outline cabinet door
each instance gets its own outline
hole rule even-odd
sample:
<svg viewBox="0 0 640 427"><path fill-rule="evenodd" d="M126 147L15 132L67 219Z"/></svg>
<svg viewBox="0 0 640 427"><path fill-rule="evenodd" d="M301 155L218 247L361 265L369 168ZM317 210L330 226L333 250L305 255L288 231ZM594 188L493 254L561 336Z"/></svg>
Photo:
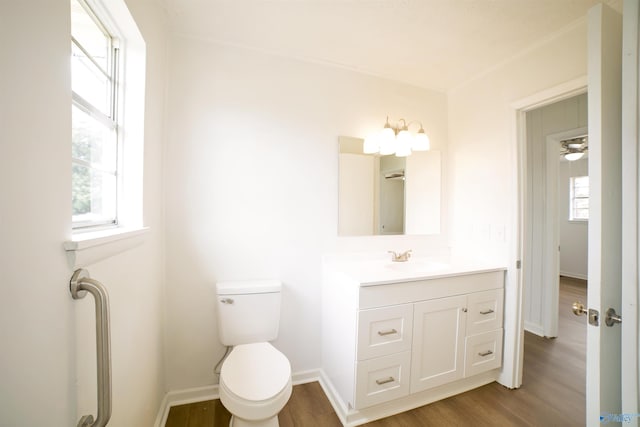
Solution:
<svg viewBox="0 0 640 427"><path fill-rule="evenodd" d="M464 346L466 323L466 296L457 296L420 302L414 305L414 330L412 350L411 379L411 393L431 388L462 378L464 369Z"/></svg>
<svg viewBox="0 0 640 427"><path fill-rule="evenodd" d="M409 350L411 346L413 315L413 304L404 304L400 305L363 310L358 313L358 333L357 360L363 360Z"/></svg>

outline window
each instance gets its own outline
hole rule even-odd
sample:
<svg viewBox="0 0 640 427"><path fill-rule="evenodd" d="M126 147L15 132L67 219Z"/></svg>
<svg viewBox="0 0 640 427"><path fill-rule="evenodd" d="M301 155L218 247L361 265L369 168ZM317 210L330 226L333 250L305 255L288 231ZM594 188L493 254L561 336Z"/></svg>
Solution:
<svg viewBox="0 0 640 427"><path fill-rule="evenodd" d="M146 69L146 43L124 0L68 0L71 7L71 44L72 134L71 149L72 183L72 219L73 231L70 239L64 243L71 264L77 268L122 252L137 245L149 229L143 225L143 182Z"/></svg>
<svg viewBox="0 0 640 427"><path fill-rule="evenodd" d="M74 229L118 224L118 181L120 165L119 158L118 75L119 75L117 39L107 30L104 24L84 0L71 0L71 53L72 109L72 220Z"/></svg>
<svg viewBox="0 0 640 427"><path fill-rule="evenodd" d="M589 176L577 176L570 178L570 208L569 221L585 221L589 219Z"/></svg>

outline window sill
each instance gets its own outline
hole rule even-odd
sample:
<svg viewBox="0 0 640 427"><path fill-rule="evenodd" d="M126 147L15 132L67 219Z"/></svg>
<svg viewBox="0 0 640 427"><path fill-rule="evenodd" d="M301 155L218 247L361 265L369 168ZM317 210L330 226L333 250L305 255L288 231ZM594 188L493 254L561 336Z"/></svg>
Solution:
<svg viewBox="0 0 640 427"><path fill-rule="evenodd" d="M143 243L145 236L149 231L149 227L140 227L138 228L116 228L92 232L80 233L73 235L72 240L64 242L64 248L66 251L71 265L74 269L87 266L130 249Z"/></svg>

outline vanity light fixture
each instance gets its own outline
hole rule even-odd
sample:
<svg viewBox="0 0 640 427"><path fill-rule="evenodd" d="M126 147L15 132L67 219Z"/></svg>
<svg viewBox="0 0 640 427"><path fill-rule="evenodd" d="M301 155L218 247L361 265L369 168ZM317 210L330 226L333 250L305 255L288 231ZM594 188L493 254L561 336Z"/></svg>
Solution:
<svg viewBox="0 0 640 427"><path fill-rule="evenodd" d="M430 141L424 130L421 122L417 121L408 122L404 119L400 119L397 124L391 126L388 115L383 129L368 136L365 140L363 146L363 152L366 154L374 154L387 155L394 154L398 157L405 157L409 155L414 151L426 151L430 149ZM409 131L409 126L415 123L420 126L419 130L414 134Z"/></svg>
<svg viewBox="0 0 640 427"><path fill-rule="evenodd" d="M570 161L574 161L582 158L588 150L588 138L586 135L584 136L561 141L561 154L566 160Z"/></svg>

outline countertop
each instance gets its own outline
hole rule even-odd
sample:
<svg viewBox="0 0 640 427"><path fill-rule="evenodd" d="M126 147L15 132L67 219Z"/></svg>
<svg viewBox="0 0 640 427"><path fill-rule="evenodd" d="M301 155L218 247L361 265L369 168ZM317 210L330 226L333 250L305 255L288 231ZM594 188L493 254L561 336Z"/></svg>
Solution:
<svg viewBox="0 0 640 427"><path fill-rule="evenodd" d="M393 262L388 258L384 259L380 258L369 259L363 258L334 258L325 265L336 272L342 273L357 282L362 286L371 286L402 282L425 280L446 277L497 271L503 271L507 269L505 264L497 261L473 260L461 258L425 257L413 257L405 262Z"/></svg>

